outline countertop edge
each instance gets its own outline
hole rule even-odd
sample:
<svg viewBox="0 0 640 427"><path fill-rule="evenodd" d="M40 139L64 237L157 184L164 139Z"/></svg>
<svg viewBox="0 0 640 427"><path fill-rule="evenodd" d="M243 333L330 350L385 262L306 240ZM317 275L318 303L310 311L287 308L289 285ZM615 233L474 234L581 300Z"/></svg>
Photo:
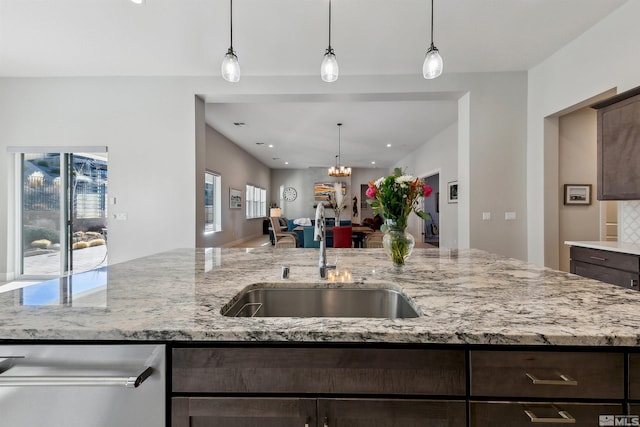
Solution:
<svg viewBox="0 0 640 427"><path fill-rule="evenodd" d="M630 254L640 256L640 244L627 243L621 242L597 241L565 241L564 244L568 246L574 246L600 250Z"/></svg>

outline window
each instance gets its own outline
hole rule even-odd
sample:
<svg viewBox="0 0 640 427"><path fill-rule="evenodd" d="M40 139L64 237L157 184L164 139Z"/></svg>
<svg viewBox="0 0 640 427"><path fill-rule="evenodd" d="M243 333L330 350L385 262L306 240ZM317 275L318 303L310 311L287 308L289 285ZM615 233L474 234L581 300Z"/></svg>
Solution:
<svg viewBox="0 0 640 427"><path fill-rule="evenodd" d="M221 231L221 179L220 175L210 172L205 172L205 232L214 232Z"/></svg>
<svg viewBox="0 0 640 427"><path fill-rule="evenodd" d="M266 189L247 184L246 187L246 219L257 218L264 218L266 215Z"/></svg>

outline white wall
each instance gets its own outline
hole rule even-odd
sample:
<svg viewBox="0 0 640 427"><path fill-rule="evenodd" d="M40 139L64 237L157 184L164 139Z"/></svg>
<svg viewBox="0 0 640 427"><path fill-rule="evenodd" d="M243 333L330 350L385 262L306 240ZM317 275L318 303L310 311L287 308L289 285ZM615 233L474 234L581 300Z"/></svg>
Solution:
<svg viewBox="0 0 640 427"><path fill-rule="evenodd" d="M109 262L114 263L178 247L194 247L195 192L194 187L195 150L194 135L194 90L183 79L165 78L49 78L18 79L2 78L0 82L0 214L0 280L14 277L15 256L12 239L8 239L8 231L15 227L15 217L8 215L14 208L14 199L7 190L13 185L12 167L13 155L7 153L7 146L107 146L109 151L109 197L117 197L117 205L109 205L109 213L123 212L129 214L126 221L109 220Z"/></svg>
<svg viewBox="0 0 640 427"><path fill-rule="evenodd" d="M213 233L204 233L204 220L200 224L197 236L197 247L215 247L236 244L262 235L263 218L246 219L245 205L246 201L245 194L246 185L249 184L267 189L270 187L271 172L269 168L214 129L207 125L206 132L205 169L220 174L222 199L221 220L222 231ZM241 190L243 199L242 209L229 209L229 192L230 188ZM200 174L200 179L204 181L204 169ZM199 210L204 211L204 202ZM269 200L269 192L267 192L267 200Z"/></svg>
<svg viewBox="0 0 640 427"><path fill-rule="evenodd" d="M395 166L414 176L424 177L431 174L435 171L439 171L440 177L440 188L434 189L431 197L436 197L436 193L440 191L440 211L439 215L440 247L449 248L458 248L458 204L447 204L447 182L458 180L458 152L457 148L458 132L458 124L454 123L442 132L434 137L408 156L400 161ZM422 219L412 214L409 219L408 230L417 240L421 240L422 226Z"/></svg>
<svg viewBox="0 0 640 427"><path fill-rule="evenodd" d="M463 96L468 106L468 114L459 118L461 128L467 128L469 132L459 132L459 155L461 144L469 150L468 172L459 169L460 197L469 194L469 201L461 200L458 206L462 218L470 217L468 235L459 234L459 242L469 240L470 245L523 259L527 257L527 237L524 231L524 180L525 160L523 150L526 134L526 73L445 74L434 81L426 81L417 73L413 75L389 76L345 76L330 87L315 76L246 77L237 85L230 85L217 77L162 78L158 77L116 77L0 79L0 236L0 279L13 273L13 254L8 234L13 197L9 197L11 155L6 154L6 146L61 145L100 145L109 147L109 194L118 198L118 205L110 208L110 212L127 212L129 220L109 222L109 263L119 262L178 247L194 247L196 243L196 201L201 189L197 175L202 163L202 130L195 120L201 113L194 95L205 94L210 102L256 101L266 97L290 99L305 95L323 95L327 100L353 98L369 94L393 95L396 99L439 99ZM508 227L496 227L497 233L480 232L477 220L485 203L523 213Z"/></svg>
<svg viewBox="0 0 640 427"><path fill-rule="evenodd" d="M557 251L558 231L553 229L554 218L548 217L558 210L549 207L558 196L554 193L545 199L545 193L557 191L557 177L546 176L545 161L557 148L557 130L547 118L599 95L612 88L617 88L618 93L640 85L640 56L637 51L640 38L640 28L637 24L637 18L640 14L640 0L630 0L572 42L529 71L528 86L527 166L528 246L528 259L535 263L548 265L553 259L544 256L547 251Z"/></svg>

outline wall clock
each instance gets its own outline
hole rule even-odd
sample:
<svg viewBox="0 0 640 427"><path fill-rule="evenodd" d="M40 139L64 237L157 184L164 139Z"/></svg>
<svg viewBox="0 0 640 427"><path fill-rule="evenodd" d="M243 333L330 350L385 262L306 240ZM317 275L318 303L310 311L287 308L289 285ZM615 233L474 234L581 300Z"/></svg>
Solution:
<svg viewBox="0 0 640 427"><path fill-rule="evenodd" d="M294 201L297 197L297 192L295 188L291 187L286 187L283 191L283 197L286 201L290 202Z"/></svg>

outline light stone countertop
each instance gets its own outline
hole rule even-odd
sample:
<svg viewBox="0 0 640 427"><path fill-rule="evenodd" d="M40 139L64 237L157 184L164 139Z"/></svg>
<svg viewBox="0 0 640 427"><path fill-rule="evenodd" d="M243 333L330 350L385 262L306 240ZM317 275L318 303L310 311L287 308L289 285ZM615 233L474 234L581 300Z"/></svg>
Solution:
<svg viewBox="0 0 640 427"><path fill-rule="evenodd" d="M634 291L476 250L416 249L408 261L405 273L395 273L383 249L328 249L328 260L351 270L354 286L377 286L389 284L410 296L422 314L419 318L401 319L334 318L229 318L221 315L221 308L246 286L257 283L282 284L303 283L307 286L337 286L317 279L318 249L221 249L179 249L119 264L73 277L70 283L48 283L54 289L39 295L39 285L0 293L0 340L38 340L213 341L397 343L611 346L640 346L640 292ZM290 265L290 279L279 279L282 264Z"/></svg>
<svg viewBox="0 0 640 427"><path fill-rule="evenodd" d="M623 242L601 241L564 241L565 245L570 246L575 246L593 249L610 251L636 255L640 255L640 244L628 243Z"/></svg>

